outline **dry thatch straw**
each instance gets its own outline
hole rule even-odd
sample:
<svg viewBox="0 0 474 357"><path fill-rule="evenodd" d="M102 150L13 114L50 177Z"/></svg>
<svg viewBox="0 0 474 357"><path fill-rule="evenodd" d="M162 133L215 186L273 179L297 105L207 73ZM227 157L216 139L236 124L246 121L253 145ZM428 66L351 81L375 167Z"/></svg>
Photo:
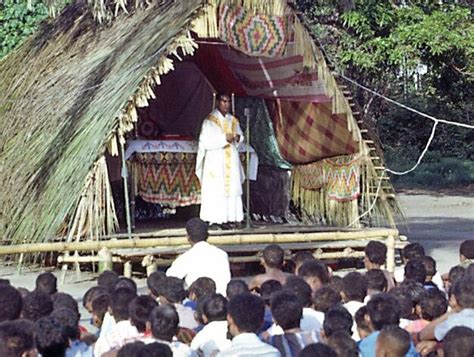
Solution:
<svg viewBox="0 0 474 357"><path fill-rule="evenodd" d="M217 37L217 9L223 3L234 4L265 13L288 14L293 11L284 0L176 0L149 1L145 0L88 0L73 3L65 8L57 19L46 22L34 36L0 62L0 92L3 98L0 103L0 230L6 225L4 239L16 243L44 242L53 238L64 221L68 224L69 240L79 239L84 228L92 236L109 234L116 224L103 158L106 148L116 155L118 142L123 142L125 133L131 130L137 118L136 107L145 106L153 95L152 86L160 83L160 77L173 69L173 60L194 52L195 44L187 31L192 27L202 37ZM295 53L302 55L306 66L318 69L318 73L333 101L333 112L346 114L349 129L360 144L360 151L364 156L367 151L349 105L327 66L323 55L298 17L294 15ZM57 12L59 0L48 0L52 14Z"/></svg>
<svg viewBox="0 0 474 357"><path fill-rule="evenodd" d="M150 87L148 76L151 68L156 80L160 71L165 74L170 65L163 57L171 44L176 51L175 39L186 35L183 31L197 15L202 3L179 2L153 5L146 10L138 10L131 16L120 15L109 27L101 27L86 10L85 5L75 4L68 6L57 20L45 23L37 34L0 62L0 92L5 100L0 103L0 132L2 136L0 144L0 206L3 210L1 219L6 226L5 238L13 243L47 241L53 237L63 221L74 214L88 177L95 163L103 154L112 134L117 131L121 138L129 120L133 120L133 108L122 109L130 101L142 106L147 97L143 92L143 83ZM152 67L161 64L157 70Z"/></svg>

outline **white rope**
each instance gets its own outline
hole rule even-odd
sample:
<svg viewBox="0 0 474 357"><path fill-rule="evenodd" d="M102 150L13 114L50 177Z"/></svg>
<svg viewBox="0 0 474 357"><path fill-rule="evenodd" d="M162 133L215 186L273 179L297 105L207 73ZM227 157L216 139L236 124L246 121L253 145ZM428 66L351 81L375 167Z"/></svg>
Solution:
<svg viewBox="0 0 474 357"><path fill-rule="evenodd" d="M336 74L335 75L339 76L345 80L385 100L403 108L407 110L415 113L420 115L433 121L438 122L444 123L449 125L453 125L470 129L474 129L474 125L445 120L436 118L432 116L414 109L394 100L383 95L347 77L342 74Z"/></svg>
<svg viewBox="0 0 474 357"><path fill-rule="evenodd" d="M385 175L385 170L384 170L381 175L379 179L379 183L378 183L376 192L375 193L375 197L373 201L370 205L368 209L363 213L353 220L347 227L348 228L349 228L356 223L360 221L359 220L371 212L373 208L374 208L378 198L379 198L379 195L382 184L383 179Z"/></svg>

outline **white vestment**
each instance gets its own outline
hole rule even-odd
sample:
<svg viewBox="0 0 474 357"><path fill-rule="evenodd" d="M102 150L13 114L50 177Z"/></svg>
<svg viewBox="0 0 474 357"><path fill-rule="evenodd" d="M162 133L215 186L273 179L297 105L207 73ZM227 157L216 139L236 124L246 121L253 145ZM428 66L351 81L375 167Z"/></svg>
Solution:
<svg viewBox="0 0 474 357"><path fill-rule="evenodd" d="M242 184L245 178L243 168L239 157L238 146L243 140L243 134L237 119L230 114L224 115L216 108L203 122L199 139L199 146L196 165L196 174L201 184L201 203L200 218L205 221L218 224L229 222L239 222L243 220L242 193ZM241 135L239 142L228 143L225 136L229 133Z"/></svg>

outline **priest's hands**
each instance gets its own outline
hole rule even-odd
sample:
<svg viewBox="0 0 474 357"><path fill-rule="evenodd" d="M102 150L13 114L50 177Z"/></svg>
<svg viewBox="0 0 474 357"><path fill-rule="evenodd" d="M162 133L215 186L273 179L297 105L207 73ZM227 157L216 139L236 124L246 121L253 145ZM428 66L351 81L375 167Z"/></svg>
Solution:
<svg viewBox="0 0 474 357"><path fill-rule="evenodd" d="M235 142L234 141L238 143L240 140L240 135L236 134L226 134L226 141L229 143Z"/></svg>

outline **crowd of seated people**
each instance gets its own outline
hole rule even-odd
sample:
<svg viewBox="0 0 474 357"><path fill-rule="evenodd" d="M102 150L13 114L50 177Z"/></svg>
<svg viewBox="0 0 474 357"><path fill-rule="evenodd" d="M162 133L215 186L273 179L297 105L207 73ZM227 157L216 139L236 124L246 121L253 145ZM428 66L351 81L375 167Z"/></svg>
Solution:
<svg viewBox="0 0 474 357"><path fill-rule="evenodd" d="M474 357L474 240L463 242L460 248L460 262L452 267L443 280L437 278L436 261L424 254L423 246L411 243L403 249L403 277L393 275L383 269L386 253L385 245L377 241L368 244L365 251L365 272L348 272L341 278L307 252L300 252L294 257L296 269L293 273L284 272L284 251L277 245L268 245L262 253L262 263L266 273L257 276L248 283L240 279L231 279L223 293L219 293L212 276L197 277L191 282L156 270L147 279L147 294L138 294L136 282L110 271L102 272L95 285L84 293L82 303L94 328L85 329L82 325L77 301L65 292L58 292L55 275L48 272L38 275L34 291L12 287L7 279L0 281L0 357L38 356L116 356L120 357L173 356L291 356L365 357L442 356Z"/></svg>

